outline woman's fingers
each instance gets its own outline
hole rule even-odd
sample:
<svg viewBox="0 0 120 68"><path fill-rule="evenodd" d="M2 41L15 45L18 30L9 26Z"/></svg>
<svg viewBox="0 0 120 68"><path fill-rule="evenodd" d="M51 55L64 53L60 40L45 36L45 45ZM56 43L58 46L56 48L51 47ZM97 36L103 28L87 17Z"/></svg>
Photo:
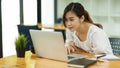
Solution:
<svg viewBox="0 0 120 68"><path fill-rule="evenodd" d="M73 47L75 51L76 49L77 51L77 47L76 47L74 42L72 40L69 45Z"/></svg>
<svg viewBox="0 0 120 68"><path fill-rule="evenodd" d="M71 46L67 46L67 53L69 54L75 52L75 49Z"/></svg>
<svg viewBox="0 0 120 68"><path fill-rule="evenodd" d="M73 47L71 50L71 53L75 52L75 49Z"/></svg>
<svg viewBox="0 0 120 68"><path fill-rule="evenodd" d="M72 41L70 41L68 46L66 46L67 50L68 55L69 54L75 52L77 49L77 47L76 47L74 42Z"/></svg>
<svg viewBox="0 0 120 68"><path fill-rule="evenodd" d="M70 50L67 46L67 53L70 54Z"/></svg>

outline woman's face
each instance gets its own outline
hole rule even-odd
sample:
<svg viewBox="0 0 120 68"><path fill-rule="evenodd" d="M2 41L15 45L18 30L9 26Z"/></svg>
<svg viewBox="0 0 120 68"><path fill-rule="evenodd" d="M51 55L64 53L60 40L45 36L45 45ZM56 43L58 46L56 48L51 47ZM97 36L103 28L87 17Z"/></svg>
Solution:
<svg viewBox="0 0 120 68"><path fill-rule="evenodd" d="M80 26L83 21L81 18L77 17L75 13L71 11L70 11L66 13L66 19L65 24L67 28L71 31L75 31L75 30L79 29Z"/></svg>

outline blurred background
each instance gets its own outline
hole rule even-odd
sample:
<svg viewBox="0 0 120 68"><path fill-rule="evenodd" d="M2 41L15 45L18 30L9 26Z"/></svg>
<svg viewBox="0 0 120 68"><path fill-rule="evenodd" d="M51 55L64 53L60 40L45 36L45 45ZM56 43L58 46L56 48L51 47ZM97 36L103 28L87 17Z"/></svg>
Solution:
<svg viewBox="0 0 120 68"><path fill-rule="evenodd" d="M15 43L14 45L15 40L18 35L18 31L17 26L18 24L25 25L32 25L41 24L45 26L50 27L54 26L54 24L58 24L63 25L62 21L62 17L64 9L70 2L80 2L89 13L91 17L95 23L99 23L103 25L103 31L104 29L108 36L109 37L120 37L120 7L119 9L120 4L120 0L0 0L0 57L3 57L11 55L16 54L15 49Z"/></svg>

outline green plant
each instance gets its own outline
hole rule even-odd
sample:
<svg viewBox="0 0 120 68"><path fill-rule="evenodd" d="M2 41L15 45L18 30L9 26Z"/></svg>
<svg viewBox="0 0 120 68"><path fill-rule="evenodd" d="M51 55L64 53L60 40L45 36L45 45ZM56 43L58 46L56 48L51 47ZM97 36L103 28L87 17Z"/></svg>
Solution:
<svg viewBox="0 0 120 68"><path fill-rule="evenodd" d="M19 35L15 42L16 48L24 48L25 49L26 48L27 40L27 36L26 38L24 34L20 34L22 35Z"/></svg>

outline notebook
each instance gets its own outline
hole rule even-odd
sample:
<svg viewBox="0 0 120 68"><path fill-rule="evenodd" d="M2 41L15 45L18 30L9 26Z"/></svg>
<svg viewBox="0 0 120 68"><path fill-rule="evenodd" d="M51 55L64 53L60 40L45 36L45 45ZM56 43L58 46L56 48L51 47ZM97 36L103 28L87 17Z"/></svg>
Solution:
<svg viewBox="0 0 120 68"><path fill-rule="evenodd" d="M73 60L69 62L68 61L68 66L70 66L80 68L85 68L97 62L97 60L93 60L82 58L84 59L79 59Z"/></svg>
<svg viewBox="0 0 120 68"><path fill-rule="evenodd" d="M67 51L64 45L64 41L63 36L61 32L47 31L35 30L31 29L30 31L31 39L32 37L33 46L35 50L35 54L36 53L38 57L41 57L50 59L64 61L68 62L72 60L78 59L80 58L84 58L87 56L76 54L70 54L69 57L69 61L68 59Z"/></svg>

